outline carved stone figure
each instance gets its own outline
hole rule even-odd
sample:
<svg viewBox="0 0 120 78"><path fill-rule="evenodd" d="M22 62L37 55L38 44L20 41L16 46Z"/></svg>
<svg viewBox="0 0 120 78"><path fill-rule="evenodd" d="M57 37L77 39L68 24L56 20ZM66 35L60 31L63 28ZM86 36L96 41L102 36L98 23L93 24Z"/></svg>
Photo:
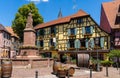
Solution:
<svg viewBox="0 0 120 78"><path fill-rule="evenodd" d="M33 24L32 13L30 11L27 18L26 28L33 28Z"/></svg>

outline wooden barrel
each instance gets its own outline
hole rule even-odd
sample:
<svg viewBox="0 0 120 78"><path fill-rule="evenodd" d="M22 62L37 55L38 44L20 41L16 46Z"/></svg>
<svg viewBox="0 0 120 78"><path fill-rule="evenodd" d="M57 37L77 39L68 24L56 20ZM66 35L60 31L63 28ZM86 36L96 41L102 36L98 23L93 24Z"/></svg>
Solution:
<svg viewBox="0 0 120 78"><path fill-rule="evenodd" d="M75 72L75 68L74 67L70 67L67 72L67 76L69 73L69 76L73 76L73 75Z"/></svg>
<svg viewBox="0 0 120 78"><path fill-rule="evenodd" d="M58 70L57 74L58 78L65 78L67 73L67 70L62 69L58 69Z"/></svg>
<svg viewBox="0 0 120 78"><path fill-rule="evenodd" d="M63 65L59 62L54 61L53 66L53 74L56 74L57 75L58 68L61 68L62 66Z"/></svg>
<svg viewBox="0 0 120 78"><path fill-rule="evenodd" d="M89 65L89 54L77 54L77 62L76 62L78 67L88 67Z"/></svg>
<svg viewBox="0 0 120 78"><path fill-rule="evenodd" d="M0 78L1 78L2 74L1 65L0 66Z"/></svg>
<svg viewBox="0 0 120 78"><path fill-rule="evenodd" d="M7 78L11 77L12 71L12 62L9 60L3 60L2 63L1 68L2 66L2 76L3 78Z"/></svg>

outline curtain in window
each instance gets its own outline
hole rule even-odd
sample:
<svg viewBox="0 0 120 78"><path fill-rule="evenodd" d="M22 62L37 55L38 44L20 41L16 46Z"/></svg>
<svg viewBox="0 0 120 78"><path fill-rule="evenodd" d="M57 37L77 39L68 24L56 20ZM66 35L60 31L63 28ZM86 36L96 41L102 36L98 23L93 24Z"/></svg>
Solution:
<svg viewBox="0 0 120 78"><path fill-rule="evenodd" d="M88 38L87 40L86 38L85 43L86 48L88 48Z"/></svg>
<svg viewBox="0 0 120 78"><path fill-rule="evenodd" d="M77 28L75 28L75 35L77 35Z"/></svg>
<svg viewBox="0 0 120 78"><path fill-rule="evenodd" d="M91 48L94 48L94 39L92 37L91 42Z"/></svg>
<svg viewBox="0 0 120 78"><path fill-rule="evenodd" d="M104 37L101 37L100 40L100 45L103 49L104 45Z"/></svg>
<svg viewBox="0 0 120 78"><path fill-rule="evenodd" d="M85 32L85 27L82 27L82 33L84 36Z"/></svg>
<svg viewBox="0 0 120 78"><path fill-rule="evenodd" d="M71 32L69 28L68 30L68 36L72 35L71 34Z"/></svg>
<svg viewBox="0 0 120 78"><path fill-rule="evenodd" d="M80 40L76 39L74 42L74 48L80 48L81 44L80 45Z"/></svg>
<svg viewBox="0 0 120 78"><path fill-rule="evenodd" d="M93 26L90 26L90 33L93 34Z"/></svg>
<svg viewBox="0 0 120 78"><path fill-rule="evenodd" d="M68 50L70 47L70 43L71 42L67 41L67 46Z"/></svg>

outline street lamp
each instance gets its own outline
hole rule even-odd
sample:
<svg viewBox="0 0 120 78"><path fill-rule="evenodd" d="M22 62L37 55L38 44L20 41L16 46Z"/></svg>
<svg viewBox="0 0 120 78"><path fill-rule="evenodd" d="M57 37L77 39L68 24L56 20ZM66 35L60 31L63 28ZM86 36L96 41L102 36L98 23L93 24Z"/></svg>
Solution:
<svg viewBox="0 0 120 78"><path fill-rule="evenodd" d="M98 36L95 40L96 46L97 44L97 50L96 48L97 54L97 71L101 70L99 68L99 64L98 60L99 62L98 55L98 49L97 51L98 48L99 40Z"/></svg>
<svg viewBox="0 0 120 78"><path fill-rule="evenodd" d="M92 78L92 69L91 58L91 50L90 53L90 60L89 58L90 64L90 78ZM88 50L91 49L91 43L92 42L88 41Z"/></svg>

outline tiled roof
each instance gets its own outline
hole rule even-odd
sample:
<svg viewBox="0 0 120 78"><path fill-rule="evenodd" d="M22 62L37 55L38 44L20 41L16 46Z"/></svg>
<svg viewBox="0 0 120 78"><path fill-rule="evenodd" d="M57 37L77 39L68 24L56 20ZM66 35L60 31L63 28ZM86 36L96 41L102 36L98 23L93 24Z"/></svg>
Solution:
<svg viewBox="0 0 120 78"><path fill-rule="evenodd" d="M108 21L112 29L113 27L113 29L116 28L120 28L120 26L119 25L115 25L116 15L118 12L119 7L120 3L120 0L115 0L115 1L103 3L102 6L105 13Z"/></svg>
<svg viewBox="0 0 120 78"><path fill-rule="evenodd" d="M4 31L8 33L9 33L6 29L1 23L0 26L0 31Z"/></svg>
<svg viewBox="0 0 120 78"><path fill-rule="evenodd" d="M20 38L12 31L14 30L10 27L6 27L7 31L12 34L10 35L13 36L17 38Z"/></svg>
<svg viewBox="0 0 120 78"><path fill-rule="evenodd" d="M59 18L56 20L51 21L46 23L39 24L33 28L37 29L42 28L55 25L58 24L60 24L65 23L70 21L70 19L84 16L87 16L88 14L82 10L79 10L78 12L70 16Z"/></svg>

